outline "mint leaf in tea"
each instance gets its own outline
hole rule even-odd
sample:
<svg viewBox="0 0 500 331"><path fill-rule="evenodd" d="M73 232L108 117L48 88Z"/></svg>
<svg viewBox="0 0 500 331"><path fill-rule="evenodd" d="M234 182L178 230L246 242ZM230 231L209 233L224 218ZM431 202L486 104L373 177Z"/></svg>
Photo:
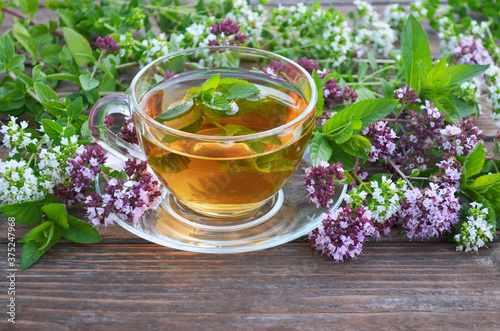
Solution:
<svg viewBox="0 0 500 331"><path fill-rule="evenodd" d="M191 139L162 130L152 128L143 135L141 141L148 156L148 161L159 178L180 201L190 207L201 212L229 213L233 210L250 210L259 206L279 190L292 174L302 157L314 126L314 113L303 122L273 135L258 134L281 126L297 118L307 108L307 103L299 92L281 82L271 79L265 75L249 72L243 74L221 70L215 74L209 72L183 73L171 78L148 93L141 102L141 106L147 115L170 128L199 135L199 139ZM232 141L228 137L255 135L242 140Z"/></svg>

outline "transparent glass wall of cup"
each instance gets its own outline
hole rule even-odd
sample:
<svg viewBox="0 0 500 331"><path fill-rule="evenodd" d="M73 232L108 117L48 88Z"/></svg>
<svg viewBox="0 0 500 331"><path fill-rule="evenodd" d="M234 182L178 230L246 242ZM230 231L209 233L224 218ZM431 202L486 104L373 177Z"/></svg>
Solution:
<svg viewBox="0 0 500 331"><path fill-rule="evenodd" d="M97 142L109 152L122 158L135 157L147 160L151 168L160 180L182 206L206 216L221 218L242 215L262 206L278 192L287 181L299 163L307 146L314 126L317 98L317 91L312 78L306 71L293 61L265 51L247 48L229 47L211 47L183 50L159 59L146 66L136 75L131 84L128 99L126 95L113 96L103 99L93 108L89 121L91 133ZM229 123L252 127L257 133L231 136L221 135L220 131L186 132L175 129L173 123L156 121L154 117L176 104L180 104L189 87L200 86L216 73L222 78L238 78L252 82L271 98L283 99L291 107L285 107L280 116L267 116L264 109L248 112L243 116L233 116L220 125ZM128 144L105 127L104 119L112 113L132 115L141 146Z"/></svg>

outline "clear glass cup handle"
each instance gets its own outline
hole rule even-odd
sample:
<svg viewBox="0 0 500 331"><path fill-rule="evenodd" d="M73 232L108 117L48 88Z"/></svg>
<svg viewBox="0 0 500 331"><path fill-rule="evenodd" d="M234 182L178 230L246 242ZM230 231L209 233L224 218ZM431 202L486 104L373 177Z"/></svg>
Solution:
<svg viewBox="0 0 500 331"><path fill-rule="evenodd" d="M117 94L108 96L98 101L94 106L89 116L89 129L92 136L101 147L108 152L123 160L133 157L137 158L141 160L146 160L146 158L139 146L134 144L129 143L120 138L105 125L104 120L108 115L117 114L122 114L127 116L131 116L129 104L128 96L124 94Z"/></svg>

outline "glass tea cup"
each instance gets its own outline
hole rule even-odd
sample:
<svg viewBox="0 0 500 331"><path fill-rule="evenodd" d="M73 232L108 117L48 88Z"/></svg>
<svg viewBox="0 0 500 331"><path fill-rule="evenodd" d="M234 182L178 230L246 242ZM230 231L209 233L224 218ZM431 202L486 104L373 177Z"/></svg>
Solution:
<svg viewBox="0 0 500 331"><path fill-rule="evenodd" d="M104 98L96 104L89 117L89 128L94 139L107 151L123 159L133 157L145 160L168 192L161 207L180 218L189 221L201 220L210 227L224 221L232 226L242 223L253 223L257 214L261 221L280 208L283 203L283 196L280 191L297 167L306 149L314 127L317 98L317 92L313 79L301 66L286 58L266 51L234 46L217 46L183 50L163 57L144 67L133 79L128 95L115 95ZM248 81L260 89L259 93L239 99L229 100L230 109L220 110L195 107L189 112L172 120L160 122L154 118L186 102L207 80L217 75L226 82L236 79ZM106 127L105 123L106 116L118 113L132 117L140 145L127 143ZM219 94L212 92L212 101Z"/></svg>

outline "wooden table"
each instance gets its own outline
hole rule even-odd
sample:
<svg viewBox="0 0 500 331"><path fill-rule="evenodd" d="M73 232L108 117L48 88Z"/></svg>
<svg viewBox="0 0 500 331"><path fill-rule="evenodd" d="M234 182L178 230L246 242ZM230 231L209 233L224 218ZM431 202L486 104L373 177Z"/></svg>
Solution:
<svg viewBox="0 0 500 331"><path fill-rule="evenodd" d="M200 330L260 329L283 330L310 330L329 329L338 330L409 329L440 330L461 329L500 330L500 245L498 239L478 254L454 252L455 246L440 238L429 241L410 241L395 234L378 242L370 242L365 245L364 254L359 259L338 263L317 254L302 240L258 252L226 255L212 255L183 252L149 243L114 225L102 231L103 242L92 245L80 245L64 242L53 247L32 268L15 274L16 324L7 323L6 306L8 302L7 226L3 218L0 227L0 269L2 273L0 285L0 330L81 330L94 329L119 330L195 329ZM487 115L478 119L477 124L485 129L490 141L496 130ZM28 226L16 225L16 238L21 238L28 230ZM353 7L345 1L337 7L346 13ZM434 54L438 46L435 34L431 34ZM47 19L47 12L40 12L39 20ZM75 210L75 216L83 217L82 210ZM0 153L2 160L7 156L3 148Z"/></svg>

